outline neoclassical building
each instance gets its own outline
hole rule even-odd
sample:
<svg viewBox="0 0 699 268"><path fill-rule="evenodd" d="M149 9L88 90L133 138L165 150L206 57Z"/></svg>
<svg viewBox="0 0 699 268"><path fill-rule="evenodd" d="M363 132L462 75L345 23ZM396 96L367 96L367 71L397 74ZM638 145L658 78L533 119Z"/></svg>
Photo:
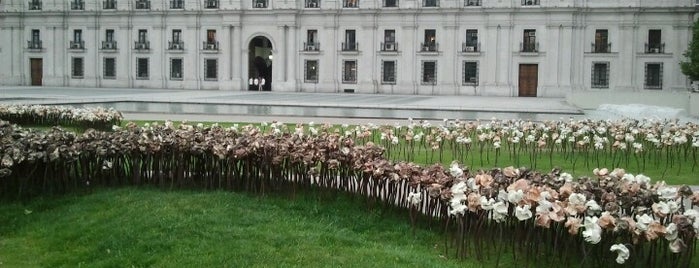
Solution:
<svg viewBox="0 0 699 268"><path fill-rule="evenodd" d="M256 78L266 80L262 90L316 92L358 92L362 93L561 97L575 91L686 91L689 80L680 72L679 64L691 38L696 1L692 0L0 0L0 84L87 87L181 88L215 90L258 90L261 86L249 84Z"/></svg>

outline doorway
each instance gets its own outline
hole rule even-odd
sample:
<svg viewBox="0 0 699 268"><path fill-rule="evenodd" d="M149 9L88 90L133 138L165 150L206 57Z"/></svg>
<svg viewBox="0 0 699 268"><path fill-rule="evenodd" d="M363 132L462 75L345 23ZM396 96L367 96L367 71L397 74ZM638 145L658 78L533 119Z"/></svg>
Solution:
<svg viewBox="0 0 699 268"><path fill-rule="evenodd" d="M31 85L34 86L42 86L43 76L43 60L40 58L31 58L30 61L31 81Z"/></svg>
<svg viewBox="0 0 699 268"><path fill-rule="evenodd" d="M519 71L519 97L537 97L538 77L538 64L520 64Z"/></svg>
<svg viewBox="0 0 699 268"><path fill-rule="evenodd" d="M271 42L268 38L261 36L257 36L250 41L248 52L248 78L249 90L271 91L272 87L272 67L273 57L272 52L273 50Z"/></svg>

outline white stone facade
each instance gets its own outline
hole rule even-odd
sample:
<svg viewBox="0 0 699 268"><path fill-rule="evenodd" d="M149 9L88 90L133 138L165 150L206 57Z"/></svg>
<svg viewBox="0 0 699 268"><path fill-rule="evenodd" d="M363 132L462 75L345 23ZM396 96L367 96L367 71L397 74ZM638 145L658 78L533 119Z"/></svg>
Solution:
<svg viewBox="0 0 699 268"><path fill-rule="evenodd" d="M49 86L98 87L175 88L218 90L248 90L252 71L250 44L256 36L266 37L271 45L271 91L382 93L387 94L517 96L562 97L573 91L686 91L690 82L680 71L679 64L691 38L696 2L692 0L342 0L181 0L139 0L115 0L114 10L103 0L1 0L0 6L0 85L30 85L34 83ZM140 32L146 30L144 39L149 45L149 50L138 50ZM104 45L108 29L112 30L116 49ZM179 46L170 44L177 29L181 32ZM472 35L476 29L477 41L467 42L467 31ZM347 30L354 30L355 41L349 40ZM394 30L395 38L386 37L386 30ZM309 30L316 30L315 39L309 40ZM181 70L173 66L173 59L180 62ZM208 40L211 30L215 30L215 39ZM356 43L344 48L342 43ZM315 66L316 73L306 70ZM389 73L391 62L395 71ZM182 73L179 78L173 68Z"/></svg>

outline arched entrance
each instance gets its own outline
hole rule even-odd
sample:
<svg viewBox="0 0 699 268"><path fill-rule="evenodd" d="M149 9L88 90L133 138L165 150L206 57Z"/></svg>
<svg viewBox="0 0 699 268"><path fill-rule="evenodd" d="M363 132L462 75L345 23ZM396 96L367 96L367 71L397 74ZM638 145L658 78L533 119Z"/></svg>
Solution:
<svg viewBox="0 0 699 268"><path fill-rule="evenodd" d="M271 42L268 38L261 36L257 36L250 41L248 52L248 72L249 90L256 90L271 91L272 85L272 62L273 58L272 51L273 50ZM260 86L259 83L264 80L264 85ZM255 85L255 80L257 80L258 85Z"/></svg>

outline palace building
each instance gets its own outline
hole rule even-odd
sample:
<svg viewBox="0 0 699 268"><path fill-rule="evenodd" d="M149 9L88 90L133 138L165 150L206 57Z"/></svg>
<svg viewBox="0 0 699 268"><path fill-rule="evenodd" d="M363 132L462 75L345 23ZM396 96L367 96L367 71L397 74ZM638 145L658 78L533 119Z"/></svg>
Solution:
<svg viewBox="0 0 699 268"><path fill-rule="evenodd" d="M159 88L218 90L267 90L289 92L332 92L392 94L562 97L572 92L587 91L637 92L646 91L686 91L690 81L680 72L679 64L690 41L697 2L693 0L0 0L0 85L28 85L64 87ZM252 80L266 80L265 86L250 85Z"/></svg>

